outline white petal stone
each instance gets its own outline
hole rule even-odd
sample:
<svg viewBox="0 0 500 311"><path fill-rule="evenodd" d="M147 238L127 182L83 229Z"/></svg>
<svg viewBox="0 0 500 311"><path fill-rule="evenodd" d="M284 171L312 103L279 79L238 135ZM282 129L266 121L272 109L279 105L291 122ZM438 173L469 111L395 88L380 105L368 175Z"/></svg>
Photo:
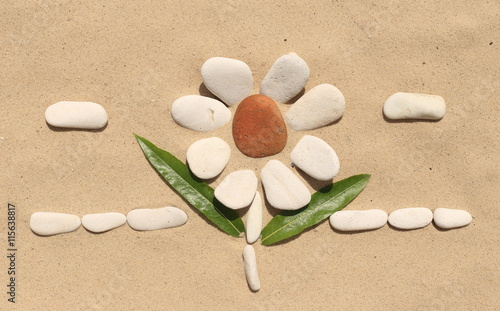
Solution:
<svg viewBox="0 0 500 311"><path fill-rule="evenodd" d="M246 237L247 243L251 244L257 241L259 237L262 230L263 216L263 208L262 199L260 193L256 192L255 196L246 215L245 219Z"/></svg>
<svg viewBox="0 0 500 311"><path fill-rule="evenodd" d="M288 110L285 114L285 119L288 125L293 129L297 131L311 130L325 126L334 122L341 118L345 110L345 99L342 93L334 86L330 84L320 84L310 90L296 101Z"/></svg>
<svg viewBox="0 0 500 311"><path fill-rule="evenodd" d="M295 53L291 52L278 58L274 63L261 83L260 94L267 96L278 102L285 103L301 92L308 80L310 74L310 70L306 62Z"/></svg>
<svg viewBox="0 0 500 311"><path fill-rule="evenodd" d="M82 223L83 227L92 232L97 233L108 231L115 228L119 227L125 224L127 219L124 214L120 213L110 212L112 213L107 213L89 214L82 216Z"/></svg>
<svg viewBox="0 0 500 311"><path fill-rule="evenodd" d="M387 223L388 216L386 212L382 210L378 209L371 209L369 210L355 211L351 210L341 211L336 212L330 216L329 220L332 227L337 230L342 231L355 231L372 230L377 229L383 226Z"/></svg>
<svg viewBox="0 0 500 311"><path fill-rule="evenodd" d="M415 93L410 93L398 92L389 97L384 104L383 109L384 115L389 119L417 119L438 120L444 117L446 109L446 105L444 100L441 96Z"/></svg>
<svg viewBox="0 0 500 311"><path fill-rule="evenodd" d="M244 269L247 282L249 286L252 291L258 291L260 288L260 282L258 274L256 258L254 247L251 245L246 245L244 248L243 253Z"/></svg>
<svg viewBox="0 0 500 311"><path fill-rule="evenodd" d="M45 119L48 124L55 127L82 129L101 129L108 123L108 117L106 111L102 106L96 103L92 102L66 101L60 101L48 107L45 112Z"/></svg>
<svg viewBox="0 0 500 311"><path fill-rule="evenodd" d="M226 176L216 188L214 192L215 197L223 204L227 207L233 209L240 209L250 205L255 196L258 184L258 180L253 171L249 170L241 170L233 172Z"/></svg>
<svg viewBox="0 0 500 311"><path fill-rule="evenodd" d="M214 57L207 60L203 65L201 69L201 74L204 84L208 90L229 106L235 105L251 94L253 90L253 79L251 70L247 64L242 61L234 59L221 57Z"/></svg>
<svg viewBox="0 0 500 311"><path fill-rule="evenodd" d="M439 227L443 229L450 229L462 227L467 225L471 223L472 217L470 213L464 210L444 208L438 208L434 210L434 223Z"/></svg>
<svg viewBox="0 0 500 311"><path fill-rule="evenodd" d="M433 214L431 210L427 208L421 207L415 207L411 208L407 208L399 209L394 211L389 215L388 220L389 224L396 228L408 230L413 229L421 228L427 226L431 222L433 218Z"/></svg>
<svg viewBox="0 0 500 311"><path fill-rule="evenodd" d="M150 231L181 226L187 222L188 218L187 214L183 211L175 207L168 206L163 208L153 209L137 209L130 211L127 215L127 221L130 227L139 231Z"/></svg>
<svg viewBox="0 0 500 311"><path fill-rule="evenodd" d="M80 227L81 221L79 217L75 215L67 214L63 213L45 212L36 212L31 215L30 224L31 230L35 233L39 235L46 236L53 235L75 231Z"/></svg>
<svg viewBox="0 0 500 311"><path fill-rule="evenodd" d="M195 142L187 149L187 162L192 173L201 179L208 179L213 178L220 174L229 161L231 151L229 145L221 139L217 137L212 137L210 138L202 139Z"/></svg>
<svg viewBox="0 0 500 311"><path fill-rule="evenodd" d="M307 174L315 179L324 181L333 179L338 174L340 167L338 156L328 143L316 136L304 135L291 152L291 161Z"/></svg>
<svg viewBox="0 0 500 311"><path fill-rule="evenodd" d="M264 187L267 200L272 207L283 210L296 210L308 204L311 199L311 195L308 189L300 179L288 168L281 162L277 160L271 160L262 168L261 175L262 183Z"/></svg>
<svg viewBox="0 0 500 311"><path fill-rule="evenodd" d="M176 123L186 128L197 131L204 132L213 130L223 126L228 123L231 118L231 112L223 103L215 99L198 95L187 95L175 100L172 106L171 114Z"/></svg>

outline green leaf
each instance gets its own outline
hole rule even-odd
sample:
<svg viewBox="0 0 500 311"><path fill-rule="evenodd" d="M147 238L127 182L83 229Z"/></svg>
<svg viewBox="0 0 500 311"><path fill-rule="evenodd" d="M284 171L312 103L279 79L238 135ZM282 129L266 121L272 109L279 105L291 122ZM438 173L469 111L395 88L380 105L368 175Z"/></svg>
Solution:
<svg viewBox="0 0 500 311"><path fill-rule="evenodd" d="M214 189L209 186L192 175L187 166L174 156L168 152L157 147L146 139L134 134L136 139L143 151L146 157L151 164L159 173L185 200L202 213L220 229L232 236L238 237L245 229L244 225L242 220L236 212L226 207L215 198L214 193Z"/></svg>
<svg viewBox="0 0 500 311"><path fill-rule="evenodd" d="M298 234L307 228L317 224L344 207L356 197L364 188L370 179L370 175L366 174L362 174L349 177L325 187L312 195L310 203L302 209L291 211L284 211L273 218L262 231L262 237L261 239L262 245L270 245Z"/></svg>

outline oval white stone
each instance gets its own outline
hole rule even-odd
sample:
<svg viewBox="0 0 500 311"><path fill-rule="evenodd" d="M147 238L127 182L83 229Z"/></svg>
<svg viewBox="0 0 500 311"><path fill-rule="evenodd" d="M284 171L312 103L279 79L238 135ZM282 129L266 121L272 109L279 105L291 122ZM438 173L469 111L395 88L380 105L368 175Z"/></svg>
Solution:
<svg viewBox="0 0 500 311"><path fill-rule="evenodd" d="M260 94L267 96L278 102L285 103L301 92L308 80L310 74L310 70L306 62L295 53L293 52L280 57L276 60L263 80L260 89Z"/></svg>
<svg viewBox="0 0 500 311"><path fill-rule="evenodd" d="M338 157L334 150L323 140L314 136L304 135L291 152L291 158L292 162L308 175L318 180L324 181L333 179L339 172L340 165Z"/></svg>
<svg viewBox="0 0 500 311"><path fill-rule="evenodd" d="M96 103L92 102L64 101L60 101L48 107L45 112L45 119L48 124L55 127L82 129L101 129L108 123L108 117L106 111L102 106Z"/></svg>
<svg viewBox="0 0 500 311"><path fill-rule="evenodd" d="M253 171L249 170L242 170L233 172L226 176L216 188L214 194L217 199L227 207L234 209L240 209L250 205L255 196L258 184L258 180Z"/></svg>
<svg viewBox="0 0 500 311"><path fill-rule="evenodd" d="M285 210L296 210L304 206L309 203L311 199L311 195L308 189L300 179L288 168L281 162L277 160L271 160L262 168L261 175L262 183L264 187L266 197L270 205L278 209Z"/></svg>
<svg viewBox="0 0 500 311"><path fill-rule="evenodd" d="M320 84L310 90L296 101L288 110L285 114L285 119L288 125L293 129L297 131L316 129L332 123L339 119L343 114L345 110L345 99L342 93L334 86L330 84Z"/></svg>
<svg viewBox="0 0 500 311"><path fill-rule="evenodd" d="M437 208L434 212L434 223L439 227L443 229L449 229L461 227L465 226L471 223L472 217L470 213L464 210L444 208Z"/></svg>
<svg viewBox="0 0 500 311"><path fill-rule="evenodd" d="M405 208L393 211L389 216L388 219L389 224L396 228L403 229L414 229L421 228L427 226L431 222L433 218L433 214L431 210L427 208L421 207L415 207L413 208Z"/></svg>
<svg viewBox="0 0 500 311"><path fill-rule="evenodd" d="M445 101L441 96L415 93L410 93L398 92L389 97L384 104L383 109L384 115L389 119L419 119L438 120L444 117L446 109Z"/></svg>
<svg viewBox="0 0 500 311"><path fill-rule="evenodd" d="M330 223L333 228L340 231L354 231L371 230L379 228L383 226L387 223L388 216L386 212L382 210L378 209L369 209L371 210L356 211L350 210L344 211L340 211L336 212L330 216Z"/></svg>
<svg viewBox="0 0 500 311"><path fill-rule="evenodd" d="M244 248L243 253L244 269L248 285L252 291L258 291L260 288L260 282L257 267L256 256L254 248L252 245L246 245Z"/></svg>
<svg viewBox="0 0 500 311"><path fill-rule="evenodd" d="M148 231L176 227L180 226L186 223L188 219L188 217L186 213L178 208L169 206L156 209L137 209L130 211L127 215L127 221L130 227L139 231Z"/></svg>
<svg viewBox="0 0 500 311"><path fill-rule="evenodd" d="M176 100L172 105L171 114L176 123L186 128L197 131L203 132L213 130L223 126L228 123L231 117L231 112L223 103L215 99L198 95L186 95Z"/></svg>
<svg viewBox="0 0 500 311"><path fill-rule="evenodd" d="M217 137L212 137L210 138L202 139L195 142L187 149L187 160L189 167L193 174L202 179L209 179L215 177L222 172L229 161L231 151L229 145L221 139Z"/></svg>
<svg viewBox="0 0 500 311"><path fill-rule="evenodd" d="M67 214L63 213L45 212L36 212L31 215L30 224L31 230L35 233L39 235L46 236L70 232L77 230L80 226L81 222L79 217L75 215Z"/></svg>
<svg viewBox="0 0 500 311"><path fill-rule="evenodd" d="M87 214L82 217L82 223L83 227L92 232L98 233L108 231L115 228L119 227L125 224L127 219L125 215L121 213L100 213L96 214Z"/></svg>
<svg viewBox="0 0 500 311"><path fill-rule="evenodd" d="M230 106L238 103L251 94L253 90L253 79L251 70L247 64L242 61L234 59L221 57L214 57L207 60L203 65L201 69L201 75L204 83L208 90L219 98L225 103Z"/></svg>
<svg viewBox="0 0 500 311"><path fill-rule="evenodd" d="M256 192L255 196L246 215L245 221L246 233L246 237L247 243L251 244L257 241L259 237L262 230L263 214L263 208L262 199L260 193Z"/></svg>

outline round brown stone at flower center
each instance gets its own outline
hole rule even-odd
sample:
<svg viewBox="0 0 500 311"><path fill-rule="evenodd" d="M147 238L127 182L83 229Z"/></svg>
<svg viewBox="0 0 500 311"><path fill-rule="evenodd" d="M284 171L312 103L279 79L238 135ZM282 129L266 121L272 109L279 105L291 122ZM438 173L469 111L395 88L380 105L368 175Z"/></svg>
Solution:
<svg viewBox="0 0 500 311"><path fill-rule="evenodd" d="M259 94L252 95L244 99L239 105L234 115L232 128L233 138L238 149L244 154L250 157L257 158L269 156L279 153L284 149L287 141L287 130L284 120L276 103L271 98Z"/></svg>

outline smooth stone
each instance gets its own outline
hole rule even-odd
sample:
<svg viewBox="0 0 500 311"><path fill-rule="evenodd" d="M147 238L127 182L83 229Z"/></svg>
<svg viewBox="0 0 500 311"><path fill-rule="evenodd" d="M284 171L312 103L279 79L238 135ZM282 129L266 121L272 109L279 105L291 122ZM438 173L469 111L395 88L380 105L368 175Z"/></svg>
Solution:
<svg viewBox="0 0 500 311"><path fill-rule="evenodd" d="M444 117L446 109L446 105L444 100L441 96L415 93L410 93L398 92L389 97L384 104L383 109L384 116L390 119L398 120L401 119L417 119L438 120Z"/></svg>
<svg viewBox="0 0 500 311"><path fill-rule="evenodd" d="M81 226L81 221L79 217L75 215L67 214L63 213L45 212L36 212L31 215L30 222L30 226L32 231L37 234L42 236L46 236L53 235L70 232L77 230Z"/></svg>
<svg viewBox="0 0 500 311"><path fill-rule="evenodd" d="M450 229L462 227L467 225L471 223L472 217L470 213L464 210L444 208L438 208L434 210L434 222L439 228L446 229Z"/></svg>
<svg viewBox="0 0 500 311"><path fill-rule="evenodd" d="M256 258L254 247L251 245L245 245L243 252L243 256L244 268L245 274L249 288L253 291L258 291L260 288L260 280L258 274Z"/></svg>
<svg viewBox="0 0 500 311"><path fill-rule="evenodd" d="M173 104L171 110L171 114L176 123L186 128L197 131L204 132L214 130L227 124L231 117L231 112L223 103L215 99L198 95L188 95L178 98Z"/></svg>
<svg viewBox="0 0 500 311"><path fill-rule="evenodd" d="M329 220L332 227L337 230L342 231L355 231L372 230L377 229L384 226L387 222L388 216L386 212L382 210L378 209L369 209L371 210L356 211L350 210L344 211L340 211L336 212L330 216Z"/></svg>
<svg viewBox="0 0 500 311"><path fill-rule="evenodd" d="M306 62L295 53L291 52L278 58L274 63L261 83L260 93L269 97L281 103L286 103L301 92L308 80L310 74L310 70Z"/></svg>
<svg viewBox="0 0 500 311"><path fill-rule="evenodd" d="M187 149L187 161L191 172L199 178L204 179L208 179L213 178L220 174L229 161L231 151L229 145L221 139L217 137L212 137L210 138L202 139L195 142Z"/></svg>
<svg viewBox="0 0 500 311"><path fill-rule="evenodd" d="M247 243L251 244L257 241L259 237L262 230L263 218L263 205L262 198L259 192L256 192L255 196L246 215L245 219L246 237Z"/></svg>
<svg viewBox="0 0 500 311"><path fill-rule="evenodd" d="M261 172L261 178L265 191L266 198L270 205L278 209L285 210L296 210L303 207L309 203L311 199L311 195L310 192L303 182L287 167L281 162L277 160L270 160L263 168Z"/></svg>
<svg viewBox="0 0 500 311"><path fill-rule="evenodd" d="M426 226L431 222L433 218L433 214L431 210L427 208L421 207L416 207L412 208L407 208L399 209L394 211L389 215L388 220L389 224L395 228L408 230L413 229L422 228Z"/></svg>
<svg viewBox="0 0 500 311"><path fill-rule="evenodd" d="M221 57L214 57L207 60L203 65L201 69L201 74L204 84L208 90L229 106L235 105L252 93L253 89L253 79L251 70L247 64L242 61L234 59Z"/></svg>
<svg viewBox="0 0 500 311"><path fill-rule="evenodd" d="M48 124L55 127L82 129L100 129L106 126L108 120L108 116L105 109L99 104L92 102L66 101L60 101L48 107L45 112L45 119Z"/></svg>
<svg viewBox="0 0 500 311"><path fill-rule="evenodd" d="M282 151L286 145L287 139L287 131L286 126L280 111L275 102L269 97L262 95L251 95L243 100L238 106L234 115L232 131L234 141L238 149L244 154L250 157L257 158L269 156L276 154Z"/></svg>
<svg viewBox="0 0 500 311"><path fill-rule="evenodd" d="M125 224L127 219L125 215L121 213L116 213L108 213L88 214L83 216L81 221L84 228L92 232L97 233L108 231L115 228L119 227Z"/></svg>
<svg viewBox="0 0 500 311"><path fill-rule="evenodd" d="M288 110L285 114L285 119L288 125L293 129L297 131L300 131L316 129L330 124L341 118L345 110L345 99L342 93L334 86L330 84L320 84L310 90L296 101Z"/></svg>
<svg viewBox="0 0 500 311"><path fill-rule="evenodd" d="M163 208L153 209L137 209L130 211L127 215L127 221L130 227L139 231L147 231L156 230L181 226L187 222L188 218L187 214L183 211L175 207L168 206Z"/></svg>
<svg viewBox="0 0 500 311"><path fill-rule="evenodd" d="M241 170L233 172L226 176L216 188L214 192L215 197L223 204L227 207L233 209L240 209L249 206L254 198L257 190L258 180L254 172L250 170Z"/></svg>
<svg viewBox="0 0 500 311"><path fill-rule="evenodd" d="M339 173L340 165L339 160L337 155L330 145L323 140L314 136L304 135L291 152L291 159L294 164L311 177L318 180L324 181L333 179Z"/></svg>

